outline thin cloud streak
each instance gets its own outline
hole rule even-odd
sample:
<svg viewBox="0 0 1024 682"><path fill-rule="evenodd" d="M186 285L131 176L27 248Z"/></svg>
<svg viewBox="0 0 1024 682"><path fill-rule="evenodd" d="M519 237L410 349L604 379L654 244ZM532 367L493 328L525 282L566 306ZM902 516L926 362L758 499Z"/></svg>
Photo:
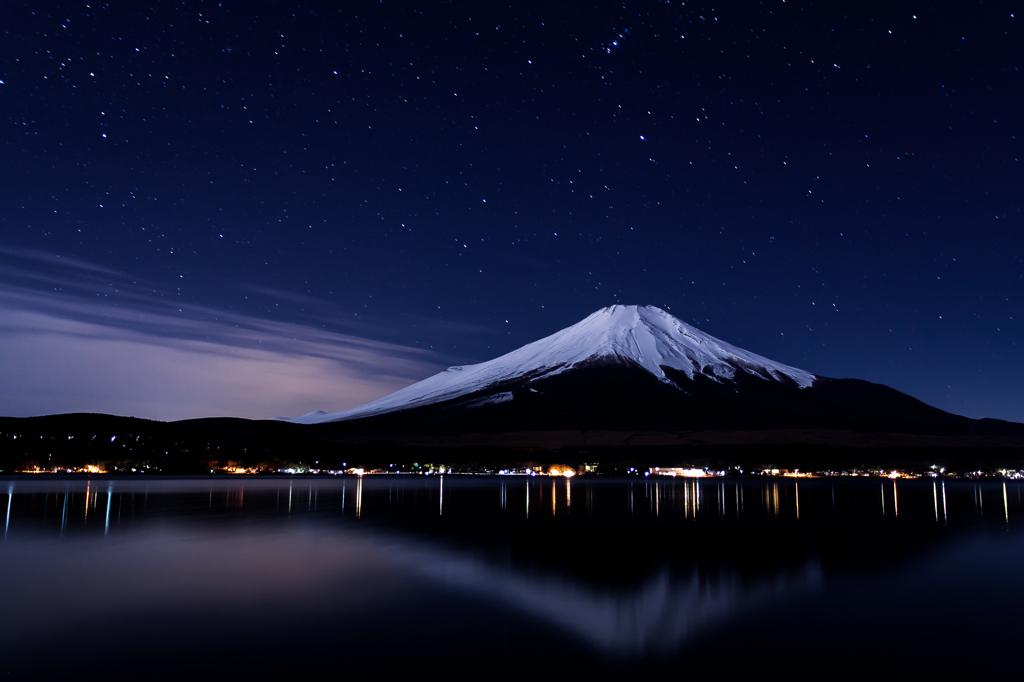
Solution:
<svg viewBox="0 0 1024 682"><path fill-rule="evenodd" d="M346 316L339 315L337 306L330 302L314 297L259 285L246 284L237 286L238 290L256 294L266 299L287 302L299 307L301 313L297 315L297 319L320 324L324 323L362 333L393 334L395 323L394 319L384 320L378 319L362 314L349 312ZM400 316L404 327L410 325L428 330L435 335L439 334L449 337L466 334L479 335L493 335L495 330L476 324L453 320L445 320L433 317L405 313Z"/></svg>
<svg viewBox="0 0 1024 682"><path fill-rule="evenodd" d="M12 265L0 266L0 415L19 416L89 411L167 420L213 416L260 418L295 416L317 409L336 411L359 406L432 374L443 367L437 353L357 335L181 303L131 277L80 261L42 254L5 249L0 255L50 264L54 268L44 276Z"/></svg>
<svg viewBox="0 0 1024 682"><path fill-rule="evenodd" d="M273 324L268 318L192 304L181 297L180 290L167 290L145 279L80 260L32 250L0 247L0 298L8 298L13 305L35 310L41 305L61 316L102 324L137 325L143 318L137 312L156 312L171 316L176 322L159 334L182 335L188 338L190 331L184 320L190 319L226 321L242 328L259 329ZM225 282L225 287L257 295L276 318L287 324L313 329L323 329L355 338L384 339L405 339L415 329L421 348L465 335L491 335L493 330L463 322L408 314L383 318L345 309L332 301L263 286ZM32 293L45 295L45 299L17 301ZM103 302L102 306L79 304L83 298L94 303ZM450 363L465 363L469 358L456 357ZM289 303L279 309L272 301Z"/></svg>
<svg viewBox="0 0 1024 682"><path fill-rule="evenodd" d="M342 410L376 399L440 369L424 351L280 323L253 320L247 329L219 321L184 321L190 338L160 333L182 321L157 314L134 311L133 329L82 321L47 312L33 312L11 305L11 295L0 297L0 368L4 386L0 394L0 414L16 416L85 411L129 415L164 420L214 416L261 418L298 415L314 409ZM91 317L100 318L109 311L96 310Z"/></svg>
<svg viewBox="0 0 1024 682"><path fill-rule="evenodd" d="M110 268L76 258L33 249L27 249L0 245L0 256L7 257L12 259L29 261L37 265L43 265L48 264L57 268L64 269L72 268L80 271L91 272L111 277L124 278L124 274Z"/></svg>

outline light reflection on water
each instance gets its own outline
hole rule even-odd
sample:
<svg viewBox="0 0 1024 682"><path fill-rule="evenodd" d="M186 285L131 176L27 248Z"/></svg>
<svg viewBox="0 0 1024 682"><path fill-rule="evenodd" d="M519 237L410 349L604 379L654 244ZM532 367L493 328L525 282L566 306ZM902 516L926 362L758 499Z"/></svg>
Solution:
<svg viewBox="0 0 1024 682"><path fill-rule="evenodd" d="M0 651L16 661L28 642L62 637L75 618L109 621L106 637L133 639L125 621L149 622L178 651L200 646L178 621L236 630L239 638L259 637L285 623L319 623L308 635L372 643L386 640L425 654L444 632L447 641L473 641L474 653L508 653L508 619L515 619L512 642L557 639L557 647L594 654L613 665L663 665L698 648L715 647L748 624L786 622L802 628L794 613L845 599L858 590L883 591L905 579L907 571L929 576L938 555L960 582L942 588L965 591L980 577L963 568L959 547L970 545L972 553L1006 551L1005 541L986 540L997 530L1013 540L1012 553L1021 551L1015 530L1022 508L1019 484L998 482L787 480L474 477L449 475L434 477L163 479L20 479L7 481L4 545L0 553L0 592L6 617L0 622ZM394 633L394 622L419 623L439 602L446 604L438 618ZM1009 576L1007 599L1020 598L1017 579ZM501 637L478 623L506 623Z"/></svg>

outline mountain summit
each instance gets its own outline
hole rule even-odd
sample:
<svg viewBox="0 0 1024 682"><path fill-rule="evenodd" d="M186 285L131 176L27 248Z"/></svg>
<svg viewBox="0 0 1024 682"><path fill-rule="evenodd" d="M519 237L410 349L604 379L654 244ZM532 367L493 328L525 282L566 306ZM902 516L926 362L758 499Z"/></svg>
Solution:
<svg viewBox="0 0 1024 682"><path fill-rule="evenodd" d="M655 306L614 305L597 311L578 323L500 357L480 364L450 367L442 372L373 402L351 410L329 414L317 411L295 419L298 423L317 423L355 419L431 405L477 394L490 388L521 381L530 385L566 372L599 364L629 366L643 370L658 380L682 390L698 376L723 385L736 383L738 374L804 388L810 387L816 378L813 374L776 362L741 349L702 332ZM513 400L512 392L504 391L480 399L479 405ZM675 380L665 373L674 369Z"/></svg>

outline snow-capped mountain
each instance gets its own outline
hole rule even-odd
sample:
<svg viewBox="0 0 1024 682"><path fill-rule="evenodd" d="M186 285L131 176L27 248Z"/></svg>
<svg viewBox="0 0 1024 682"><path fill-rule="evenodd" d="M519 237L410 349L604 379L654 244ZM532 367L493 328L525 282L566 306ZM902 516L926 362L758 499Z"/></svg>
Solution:
<svg viewBox="0 0 1024 682"><path fill-rule="evenodd" d="M830 379L765 358L713 337L652 306L616 305L597 311L579 323L495 359L479 364L454 367L356 409L328 414L317 411L289 421L310 426L322 437L377 442L463 434L491 434L490 441L501 442L496 434L520 434L518 440L542 442L541 433L602 431L631 432L756 431L787 429L817 429L883 433L973 434L998 426L946 413L889 387L855 379Z"/></svg>
<svg viewBox="0 0 1024 682"><path fill-rule="evenodd" d="M614 306L598 311L577 324L491 361L447 370L356 409L332 414L316 411L299 418L264 421L216 418L167 423L91 414L57 415L26 420L0 418L0 432L23 433L30 427L44 440L18 438L18 444L65 442L68 435L106 433L118 459L126 455L117 444L145 438L143 452L167 455L173 471L207 471L205 459L214 444L225 452L291 458L296 451L332 467L354 461L382 468L385 463L434 461L501 464L556 457L561 461L619 461L619 471L650 461L671 464L747 462L759 466L786 460L802 467L830 468L934 459L943 452L954 459L939 460L965 469L977 469L982 455L989 466L1018 467L1024 440L1024 425L948 414L892 388L856 379L831 379L772 361L709 336L654 307ZM16 457L37 458L42 445L30 446Z"/></svg>
<svg viewBox="0 0 1024 682"><path fill-rule="evenodd" d="M625 366L640 369L664 384L686 392L695 377L725 386L735 385L740 377L805 389L815 384L816 375L748 352L700 331L661 309L651 306L615 305L597 311L577 324L497 358L480 364L451 367L435 375L361 407L331 414L316 410L292 421L309 424L364 418L474 397L465 407L476 407L515 400L513 390L490 390L517 384L528 388L541 386L544 380L581 368L597 364Z"/></svg>
<svg viewBox="0 0 1024 682"><path fill-rule="evenodd" d="M861 380L827 378L761 357L705 334L655 307L614 306L597 311L577 324L486 363L451 368L364 406L331 414L317 411L292 420L199 419L168 424L102 415L75 414L36 418L38 434L60 442L69 434L125 435L117 443L143 435L155 450L207 453L214 442L228 450L287 456L302 448L318 461L361 461L375 465L405 461L512 462L564 455L569 460L638 462L650 460L671 463L746 461L762 464L781 459L820 467L843 463L860 466L897 457L934 463L940 451L956 452L964 469L977 467L980 454L1016 468L1024 439L1024 424L969 418L947 413L891 388ZM23 432L26 420L0 420L0 431ZM38 457L36 445L17 456ZM183 442L197 445L180 450Z"/></svg>

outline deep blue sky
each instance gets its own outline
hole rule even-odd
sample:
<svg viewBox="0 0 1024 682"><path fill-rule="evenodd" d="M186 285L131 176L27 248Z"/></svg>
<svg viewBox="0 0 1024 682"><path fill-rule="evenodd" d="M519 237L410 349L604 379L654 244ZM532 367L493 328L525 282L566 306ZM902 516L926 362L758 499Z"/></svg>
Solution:
<svg viewBox="0 0 1024 682"><path fill-rule="evenodd" d="M822 375L880 381L954 413L1024 420L1024 237L1022 231L1023 3L631 2L584 3L298 2L4 2L0 46L0 371L0 414L93 410L166 418L216 413L262 416L348 408L451 364L485 360L560 329L611 303L652 303L731 343Z"/></svg>

